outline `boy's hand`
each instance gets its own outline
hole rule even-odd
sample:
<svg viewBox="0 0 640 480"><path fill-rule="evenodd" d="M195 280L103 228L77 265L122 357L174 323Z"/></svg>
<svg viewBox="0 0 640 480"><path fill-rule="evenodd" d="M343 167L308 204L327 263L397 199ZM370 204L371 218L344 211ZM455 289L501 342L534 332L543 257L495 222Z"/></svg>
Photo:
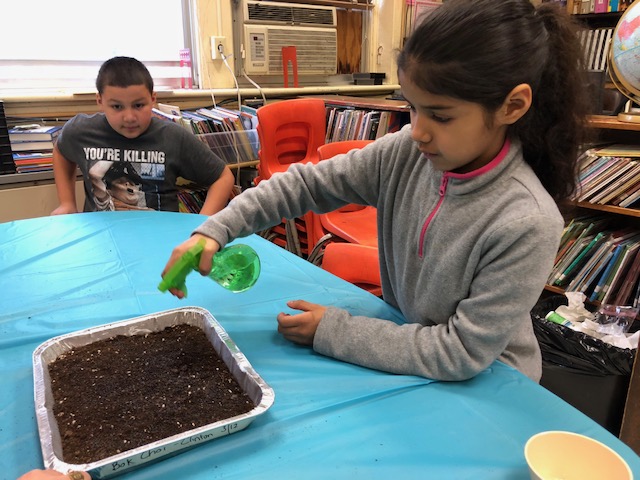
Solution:
<svg viewBox="0 0 640 480"><path fill-rule="evenodd" d="M21 476L18 480L62 480L79 479L90 480L90 475L85 472L80 472L76 471L66 474L50 469L42 470L38 469L34 469Z"/></svg>
<svg viewBox="0 0 640 480"><path fill-rule="evenodd" d="M62 204L59 206L50 213L50 215L60 215L67 214L78 213L77 207L75 205L71 204Z"/></svg>
<svg viewBox="0 0 640 480"><path fill-rule="evenodd" d="M302 300L287 301L287 306L294 309L303 311L303 313L292 315L281 313L277 315L278 327L278 331L288 340L301 345L312 345L316 331L322 317L326 311L327 307Z"/></svg>
<svg viewBox="0 0 640 480"><path fill-rule="evenodd" d="M220 248L218 242L210 238L200 234L194 234L187 240L173 249L170 258L162 272L161 276L164 277L165 275L181 256L202 239L206 242L200 257L199 272L204 276L209 274L212 267L213 257ZM168 292L181 299L185 297L185 293L177 288L170 288Z"/></svg>

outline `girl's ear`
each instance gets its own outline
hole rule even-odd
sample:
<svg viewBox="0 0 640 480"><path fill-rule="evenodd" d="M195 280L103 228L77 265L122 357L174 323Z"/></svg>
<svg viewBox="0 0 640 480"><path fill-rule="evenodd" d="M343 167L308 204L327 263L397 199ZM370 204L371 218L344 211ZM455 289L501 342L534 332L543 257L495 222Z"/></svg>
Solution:
<svg viewBox="0 0 640 480"><path fill-rule="evenodd" d="M502 106L498 111L499 119L504 124L510 125L515 123L523 116L524 116L531 106L532 100L532 91L530 85L525 83L515 86L507 96Z"/></svg>

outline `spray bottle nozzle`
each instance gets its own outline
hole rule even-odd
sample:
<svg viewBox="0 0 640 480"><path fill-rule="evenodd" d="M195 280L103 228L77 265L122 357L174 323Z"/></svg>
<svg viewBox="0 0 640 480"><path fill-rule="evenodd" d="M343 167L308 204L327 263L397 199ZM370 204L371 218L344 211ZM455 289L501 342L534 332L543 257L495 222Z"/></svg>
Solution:
<svg viewBox="0 0 640 480"><path fill-rule="evenodd" d="M164 276L158 287L161 292L165 292L171 288L176 288L181 291L187 296L186 278L193 270L197 270L199 265L200 257L205 245L205 241L201 239L193 246L182 255Z"/></svg>
<svg viewBox="0 0 640 480"><path fill-rule="evenodd" d="M260 260L256 251L248 245L242 244L228 246L214 254L214 261L208 277L224 288L235 293L244 292L255 284L260 274L261 269ZM164 276L158 287L161 292L165 292L171 288L175 288L183 292L187 297L186 278L191 271L199 269L200 258L205 246L205 240L201 239L182 255Z"/></svg>

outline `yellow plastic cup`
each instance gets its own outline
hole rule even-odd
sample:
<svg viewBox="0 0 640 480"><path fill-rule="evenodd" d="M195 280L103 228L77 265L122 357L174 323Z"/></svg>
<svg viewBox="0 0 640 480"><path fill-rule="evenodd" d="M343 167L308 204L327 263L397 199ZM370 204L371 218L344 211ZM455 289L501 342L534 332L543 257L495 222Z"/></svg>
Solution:
<svg viewBox="0 0 640 480"><path fill-rule="evenodd" d="M633 480L633 475L629 466L619 454L604 444L586 436L566 431L549 431L536 434L529 439L525 446L525 456L529 467L531 480Z"/></svg>

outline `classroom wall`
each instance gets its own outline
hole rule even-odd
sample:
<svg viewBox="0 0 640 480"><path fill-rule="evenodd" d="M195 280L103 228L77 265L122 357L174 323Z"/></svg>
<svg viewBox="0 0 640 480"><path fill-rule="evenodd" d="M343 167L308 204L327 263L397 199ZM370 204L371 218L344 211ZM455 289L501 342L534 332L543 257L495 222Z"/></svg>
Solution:
<svg viewBox="0 0 640 480"><path fill-rule="evenodd" d="M200 62L202 89L218 89L223 96L236 95L235 81L223 62L211 60L210 36L225 36L233 52L233 33L232 0L195 0L197 19L197 36L200 40L195 53ZM402 12L403 0L376 0L376 7L373 11L367 44L363 46L369 66L369 71L386 73L386 84L397 89L397 79L395 63L395 55L401 44ZM48 215L58 204L54 183L35 185L18 185L12 188L0 189L0 222ZM17 116L70 116L80 112L96 112L95 94L61 95L54 96L5 99L7 114ZM192 90L159 95L159 101L179 104L183 109L198 106L215 92ZM319 87L319 88L290 89L292 94L306 94L335 93L350 94L352 88L362 94L368 88L371 95L383 95L390 92L378 91L378 87L347 87ZM79 181L76 188L78 204L81 209L85 198L82 185Z"/></svg>
<svg viewBox="0 0 640 480"><path fill-rule="evenodd" d="M25 186L0 190L0 223L23 219L34 218L44 216L48 216L59 204L54 183L34 186ZM81 212L85 198L84 193L83 183L79 180L76 184L76 198L78 206Z"/></svg>
<svg viewBox="0 0 640 480"><path fill-rule="evenodd" d="M196 10L198 18L198 34L199 42L197 56L199 60L202 88L234 88L235 84L231 74L222 61L211 59L210 36L225 36L233 52L233 31L232 0L196 0ZM365 55L369 66L368 71L386 73L386 84L397 84L397 77L395 63L395 53L401 47L402 34L401 30L402 24L403 0L377 0L372 16L371 22L372 26L368 36L368 44L365 49ZM229 62L233 69L231 58Z"/></svg>

